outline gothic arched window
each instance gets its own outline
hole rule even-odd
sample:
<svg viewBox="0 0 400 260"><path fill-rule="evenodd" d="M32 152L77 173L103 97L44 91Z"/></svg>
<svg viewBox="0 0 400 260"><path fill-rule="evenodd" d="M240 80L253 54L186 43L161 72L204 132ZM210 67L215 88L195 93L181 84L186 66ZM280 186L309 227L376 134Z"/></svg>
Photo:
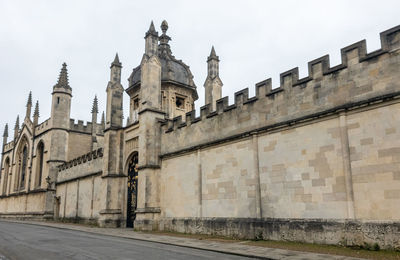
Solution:
<svg viewBox="0 0 400 260"><path fill-rule="evenodd" d="M6 194L8 178L10 166L10 159L7 157L5 161L4 169L3 174L1 177L2 177L3 181L2 194L4 195Z"/></svg>
<svg viewBox="0 0 400 260"><path fill-rule="evenodd" d="M43 172L44 154L44 146L43 142L40 142L37 148L36 157L36 187L41 187L42 178Z"/></svg>
<svg viewBox="0 0 400 260"><path fill-rule="evenodd" d="M26 172L27 168L27 162L28 150L26 145L25 145L22 152L21 173L20 171L20 188L23 189L25 185Z"/></svg>

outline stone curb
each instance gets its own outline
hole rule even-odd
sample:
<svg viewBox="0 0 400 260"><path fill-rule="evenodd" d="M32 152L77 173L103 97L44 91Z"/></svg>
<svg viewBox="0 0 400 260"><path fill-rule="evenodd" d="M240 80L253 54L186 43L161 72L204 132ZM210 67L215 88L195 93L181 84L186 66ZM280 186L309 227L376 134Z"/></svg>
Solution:
<svg viewBox="0 0 400 260"><path fill-rule="evenodd" d="M313 260L358 260L362 258L356 258L344 256L315 253L271 248L245 245L240 242L228 244L237 248L224 249L220 248L229 245L215 241L199 240L191 238L172 237L164 235L141 233L123 229L93 228L82 226L76 226L72 224L68 224L51 222L29 221L2 219L0 221L39 226L43 226L65 230L71 230L88 233L136 240L163 244L188 248L215 252L251 258L270 260L277 260L281 259L290 260L304 259ZM114 231L133 232L129 235L125 234L113 234ZM174 240L185 240L185 242L173 241ZM209 247L213 245L213 244L217 246L216 248ZM163 241L163 239L167 239L169 241ZM190 244L185 244L189 242ZM201 245L202 243L206 245Z"/></svg>

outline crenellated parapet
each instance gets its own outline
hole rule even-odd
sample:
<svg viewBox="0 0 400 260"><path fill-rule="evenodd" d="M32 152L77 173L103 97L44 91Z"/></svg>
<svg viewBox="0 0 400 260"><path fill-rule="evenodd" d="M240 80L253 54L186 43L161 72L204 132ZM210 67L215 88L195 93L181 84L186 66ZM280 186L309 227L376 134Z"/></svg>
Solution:
<svg viewBox="0 0 400 260"><path fill-rule="evenodd" d="M400 95L400 25L380 34L381 48L368 54L365 40L353 44L341 49L341 64L331 67L328 54L308 63L308 76L300 79L297 67L280 74L280 84L278 88L272 88L272 79L267 79L255 85L255 96L250 98L248 88L235 92L233 104L229 104L228 96L217 100L215 112L207 105L200 108L200 116L196 117L196 111L187 112L185 122L179 117L162 122L162 154L167 154L198 145L213 142L237 135L241 135L262 129L270 129L284 125L289 125L306 120L318 118L342 111L353 109L357 107L396 98Z"/></svg>
<svg viewBox="0 0 400 260"><path fill-rule="evenodd" d="M95 159L103 157L103 148L100 148L91 152L78 157L60 165L59 167L58 165L59 172L73 167L79 165L83 163L89 162L93 159Z"/></svg>
<svg viewBox="0 0 400 260"><path fill-rule="evenodd" d="M6 153L12 150L13 149L15 144L14 145L14 141L10 141L12 142L9 142L5 144L4 145L4 153Z"/></svg>
<svg viewBox="0 0 400 260"><path fill-rule="evenodd" d="M78 120L78 122L76 124L74 119L70 119L70 130L73 131L83 133L91 134L92 128L92 122L86 122L86 125L85 122L82 120ZM96 130L97 134L102 134L103 127L102 124L97 124Z"/></svg>
<svg viewBox="0 0 400 260"><path fill-rule="evenodd" d="M95 150L83 155L73 159L58 166L58 170L57 183L63 182L74 179L87 176L88 175L101 172L102 168L103 147Z"/></svg>
<svg viewBox="0 0 400 260"><path fill-rule="evenodd" d="M46 120L40 124L35 127L35 134L37 135L41 134L46 131L50 129L51 127L51 122L50 118Z"/></svg>

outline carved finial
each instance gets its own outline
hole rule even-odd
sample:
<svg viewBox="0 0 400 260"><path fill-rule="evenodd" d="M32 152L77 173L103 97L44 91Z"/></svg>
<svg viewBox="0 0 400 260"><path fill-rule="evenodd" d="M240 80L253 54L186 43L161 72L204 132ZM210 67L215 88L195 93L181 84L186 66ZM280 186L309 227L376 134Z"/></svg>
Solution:
<svg viewBox="0 0 400 260"><path fill-rule="evenodd" d="M166 35L166 31L168 30L168 24L166 20L163 20L162 24L161 25L161 29L164 35L165 33Z"/></svg>
<svg viewBox="0 0 400 260"><path fill-rule="evenodd" d="M169 44L168 43L171 39L166 33L168 29L168 23L164 20L161 25L160 27L161 27L163 33L159 38L160 44L159 49L161 56L166 57L172 55Z"/></svg>
<svg viewBox="0 0 400 260"><path fill-rule="evenodd" d="M30 91L29 94L27 103L27 107L30 106L32 106L32 91Z"/></svg>
<svg viewBox="0 0 400 260"><path fill-rule="evenodd" d="M16 121L14 130L15 128L15 130L18 129L19 131L19 116L18 114Z"/></svg>
<svg viewBox="0 0 400 260"><path fill-rule="evenodd" d="M4 130L3 137L8 137L8 124L6 124Z"/></svg>
<svg viewBox="0 0 400 260"><path fill-rule="evenodd" d="M129 125L130 123L130 117L128 116L127 118L126 125Z"/></svg>
<svg viewBox="0 0 400 260"><path fill-rule="evenodd" d="M68 78L67 64L64 62L62 65L62 69L61 69L57 84L53 87L56 88L60 88L71 89L69 85Z"/></svg>
<svg viewBox="0 0 400 260"><path fill-rule="evenodd" d="M39 117L39 101L37 101L35 107L34 113L34 117Z"/></svg>
<svg viewBox="0 0 400 260"><path fill-rule="evenodd" d="M95 95L95 97L93 101L93 104L91 112L92 114L95 113L97 114L98 112L98 102L97 95Z"/></svg>
<svg viewBox="0 0 400 260"><path fill-rule="evenodd" d="M113 62L112 61L111 67L114 66L122 67L122 64L119 59L118 53L116 53L116 55Z"/></svg>

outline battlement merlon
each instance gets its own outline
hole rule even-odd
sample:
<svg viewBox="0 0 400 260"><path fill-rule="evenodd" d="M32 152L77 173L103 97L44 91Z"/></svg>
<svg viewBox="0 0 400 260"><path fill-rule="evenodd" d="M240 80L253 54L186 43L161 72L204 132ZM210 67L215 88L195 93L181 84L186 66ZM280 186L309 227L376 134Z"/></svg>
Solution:
<svg viewBox="0 0 400 260"><path fill-rule="evenodd" d="M86 122L86 125L85 122L82 120L78 120L77 124L76 122L75 124L75 119L70 119L70 128L69 128L71 131L83 133L87 134L91 134L92 132L92 122ZM96 134L100 135L103 134L103 127L101 123L96 123Z"/></svg>
<svg viewBox="0 0 400 260"><path fill-rule="evenodd" d="M242 90L235 93L234 104L230 105L227 97L217 100L217 110L212 112L208 105L201 107L200 117L195 117L195 111L187 113L185 122L180 118L169 120L161 124L162 130L162 154L167 154L191 146L239 134L256 129L291 121L318 114L338 108L345 109L362 102L377 101L380 97L395 98L400 90L400 73L398 73L400 66L400 25L380 34L381 42L381 49L367 54L365 40L356 43L341 49L342 63L334 67L330 67L328 54L308 63L309 75L303 79L298 79L298 67L280 74L280 87L272 89L272 82L270 78L256 84L256 96L249 98L247 89ZM192 136L199 136L194 143L188 143L187 140L193 140Z"/></svg>

